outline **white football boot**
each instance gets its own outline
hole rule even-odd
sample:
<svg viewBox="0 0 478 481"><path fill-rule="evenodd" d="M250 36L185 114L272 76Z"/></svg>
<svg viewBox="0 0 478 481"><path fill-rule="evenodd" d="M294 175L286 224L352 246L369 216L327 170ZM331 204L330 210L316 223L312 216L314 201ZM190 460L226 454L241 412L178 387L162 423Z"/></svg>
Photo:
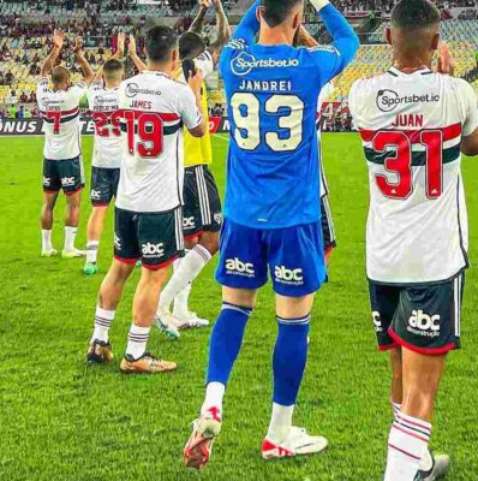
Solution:
<svg viewBox="0 0 478 481"><path fill-rule="evenodd" d="M62 254L62 258L66 259L73 258L83 257L86 256L86 251L81 250L76 248L72 249L74 250L67 250L63 249Z"/></svg>
<svg viewBox="0 0 478 481"><path fill-rule="evenodd" d="M210 323L209 320L203 319L198 316L195 312L188 311L184 313L174 312L173 310L173 315L178 322L177 327L180 329L188 329L197 328L208 327Z"/></svg>
<svg viewBox="0 0 478 481"><path fill-rule="evenodd" d="M50 257L58 255L58 251L56 249L52 248L48 249L46 249L42 250L41 255L43 257Z"/></svg>
<svg viewBox="0 0 478 481"><path fill-rule="evenodd" d="M261 451L263 459L268 460L280 458L291 457L314 454L322 452L328 445L327 439L321 436L310 436L304 428L291 427L287 436L282 442L276 442L266 438L262 444Z"/></svg>
<svg viewBox="0 0 478 481"><path fill-rule="evenodd" d="M174 340L179 339L180 335L178 328L178 326L180 323L170 312L163 309L158 309L156 316L155 323L158 328L165 334L170 338Z"/></svg>
<svg viewBox="0 0 478 481"><path fill-rule="evenodd" d="M192 433L183 451L185 465L190 468L201 469L209 462L211 456L213 443L220 432L222 423L219 408L212 408L193 422Z"/></svg>

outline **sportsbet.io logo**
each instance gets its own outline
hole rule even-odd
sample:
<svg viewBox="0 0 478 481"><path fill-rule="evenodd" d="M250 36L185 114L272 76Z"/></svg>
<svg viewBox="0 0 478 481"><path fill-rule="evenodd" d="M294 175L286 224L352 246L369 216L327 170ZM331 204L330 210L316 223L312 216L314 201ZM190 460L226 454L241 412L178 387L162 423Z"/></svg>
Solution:
<svg viewBox="0 0 478 481"><path fill-rule="evenodd" d="M386 89L387 90L379 90L377 97L377 107L383 112L390 112L394 110L399 103L400 99L399 95L394 91Z"/></svg>
<svg viewBox="0 0 478 481"><path fill-rule="evenodd" d="M232 59L231 64L231 69L234 74L240 76L244 76L250 73L254 68L285 68L298 67L300 62L296 59L276 59L270 58L257 60L254 56L247 52L241 52L239 55Z"/></svg>
<svg viewBox="0 0 478 481"><path fill-rule="evenodd" d="M397 107L401 105L423 103L436 103L440 101L440 95L436 94L431 95L429 94L419 95L413 94L400 97L398 93L389 89L378 90L376 102L377 108L381 111L387 113L394 111Z"/></svg>
<svg viewBox="0 0 478 481"><path fill-rule="evenodd" d="M128 83L126 86L125 93L127 97L134 97L138 94L139 88L138 84L134 83Z"/></svg>

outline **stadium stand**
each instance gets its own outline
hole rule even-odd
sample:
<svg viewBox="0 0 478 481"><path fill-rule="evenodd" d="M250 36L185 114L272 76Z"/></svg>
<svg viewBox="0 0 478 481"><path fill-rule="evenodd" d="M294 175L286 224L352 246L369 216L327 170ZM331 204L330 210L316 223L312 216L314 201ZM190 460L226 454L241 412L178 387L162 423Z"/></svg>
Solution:
<svg viewBox="0 0 478 481"><path fill-rule="evenodd" d="M159 18L181 32L188 28L197 10L197 0L163 0L154 5L139 5L127 0L67 0L29 1L5 0L0 3L0 115L12 117L36 115L35 88L41 64L50 46L49 39L54 29L60 27L65 30L70 41L78 34L84 38L88 58L92 65L101 65L115 46L115 35L120 29L138 37L138 48L142 48L141 33L150 22ZM356 60L335 82L335 89L329 101L342 102L346 99L351 84L358 78L378 73L388 68L391 60L389 48L383 44L383 32L394 4L394 0L334 0L336 4L348 13L350 19L361 36L363 46L359 50ZM442 36L449 44L457 63L456 74L467 79L478 89L478 12L476 0L440 1L438 3L443 13ZM211 104L210 108L217 113L224 110L221 80L216 77L209 80ZM252 0L229 0L224 2L232 24L237 22ZM306 11L307 28L322 42L327 42L327 35L311 8ZM205 35L210 38L214 35L214 14L206 19ZM79 73L71 57L67 56L61 60L75 73L74 80Z"/></svg>

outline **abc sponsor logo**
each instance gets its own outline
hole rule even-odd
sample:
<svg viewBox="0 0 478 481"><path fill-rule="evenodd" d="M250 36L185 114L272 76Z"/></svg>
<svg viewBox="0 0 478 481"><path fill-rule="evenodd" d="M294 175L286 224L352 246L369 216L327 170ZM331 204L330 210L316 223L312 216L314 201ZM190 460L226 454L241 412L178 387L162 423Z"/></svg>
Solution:
<svg viewBox="0 0 478 481"><path fill-rule="evenodd" d="M298 67L300 62L296 59L275 59L271 58L265 59L257 59L251 54L247 52L242 52L231 61L231 67L232 71L235 75L242 76L249 74L253 69L262 68L266 69L269 68L285 68Z"/></svg>
<svg viewBox="0 0 478 481"><path fill-rule="evenodd" d="M420 95L406 95L401 97L397 92L389 89L378 90L376 101L377 108L386 113L394 111L397 107L401 105L421 103L435 103L440 101L440 95L432 95L428 94Z"/></svg>
<svg viewBox="0 0 478 481"><path fill-rule="evenodd" d="M61 183L63 187L70 187L75 185L75 178L73 177L65 177L61 178Z"/></svg>
<svg viewBox="0 0 478 481"><path fill-rule="evenodd" d="M227 274L232 275L238 275L246 277L255 277L255 271L254 267L252 263L245 262L240 260L240 259L236 257L232 259L227 259L225 262L225 267Z"/></svg>
<svg viewBox="0 0 478 481"><path fill-rule="evenodd" d="M194 229L196 226L194 217L184 217L183 220L183 228L186 229Z"/></svg>
<svg viewBox="0 0 478 481"><path fill-rule="evenodd" d="M303 274L303 270L299 268L290 269L285 266L281 265L275 267L274 271L275 281L286 284L299 285L303 284L304 278Z"/></svg>
<svg viewBox="0 0 478 481"><path fill-rule="evenodd" d="M121 250L122 244L120 239L115 233L114 236L114 245L117 250Z"/></svg>
<svg viewBox="0 0 478 481"><path fill-rule="evenodd" d="M429 315L420 309L418 310L413 310L411 315L408 321L407 331L420 336L431 337L438 337L440 334L440 325L441 315Z"/></svg>
<svg viewBox="0 0 478 481"><path fill-rule="evenodd" d="M142 244L142 253L143 257L152 258L156 258L164 256L165 251L164 250L164 244L162 243L154 244L149 242L145 244Z"/></svg>
<svg viewBox="0 0 478 481"><path fill-rule="evenodd" d="M92 189L90 192L90 196L91 200L100 200L101 198L101 191Z"/></svg>

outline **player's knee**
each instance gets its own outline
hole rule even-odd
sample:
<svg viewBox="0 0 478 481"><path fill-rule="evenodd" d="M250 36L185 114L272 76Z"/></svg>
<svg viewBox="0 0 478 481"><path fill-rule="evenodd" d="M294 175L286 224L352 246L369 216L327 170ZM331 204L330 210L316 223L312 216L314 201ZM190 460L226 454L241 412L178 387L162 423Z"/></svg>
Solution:
<svg viewBox="0 0 478 481"><path fill-rule="evenodd" d="M167 273L168 273L167 269L154 269L146 267L147 268L143 267L142 272L141 278L141 282L149 287L154 288L161 289L165 282L167 277Z"/></svg>

